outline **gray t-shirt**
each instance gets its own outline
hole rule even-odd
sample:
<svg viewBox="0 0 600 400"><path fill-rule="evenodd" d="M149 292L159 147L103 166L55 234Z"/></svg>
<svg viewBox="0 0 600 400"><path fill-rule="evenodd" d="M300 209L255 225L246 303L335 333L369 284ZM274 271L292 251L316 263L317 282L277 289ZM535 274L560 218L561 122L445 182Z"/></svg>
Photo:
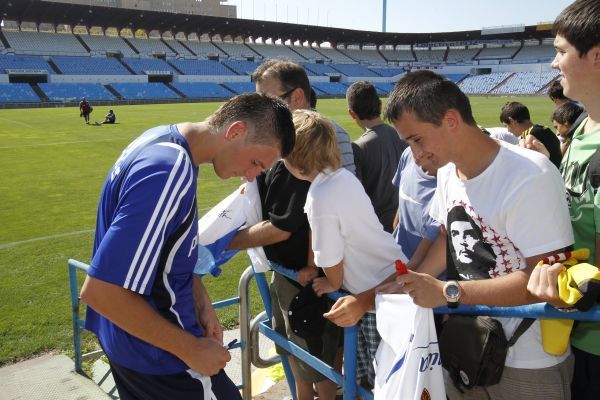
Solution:
<svg viewBox="0 0 600 400"><path fill-rule="evenodd" d="M354 161L354 155L349 136L347 132L340 126L334 121L330 119L329 121L333 123L336 131L336 136L340 152L341 161L342 167L347 169L355 175L357 174L356 169Z"/></svg>
<svg viewBox="0 0 600 400"><path fill-rule="evenodd" d="M357 176L361 181L372 203L376 213L385 230L391 233L394 218L398 205L398 191L392 182L400 157L407 145L398 135L395 129L385 124L380 124L365 131L361 137L355 141L357 153L355 157L357 164Z"/></svg>

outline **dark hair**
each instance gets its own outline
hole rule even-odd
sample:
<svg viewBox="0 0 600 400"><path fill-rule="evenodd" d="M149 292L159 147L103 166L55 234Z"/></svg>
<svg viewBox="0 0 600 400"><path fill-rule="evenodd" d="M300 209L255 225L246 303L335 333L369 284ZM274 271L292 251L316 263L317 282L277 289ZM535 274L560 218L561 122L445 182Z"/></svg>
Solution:
<svg viewBox="0 0 600 400"><path fill-rule="evenodd" d="M348 106L353 112L357 114L358 118L362 120L371 120L379 117L381 113L381 101L377 93L375 86L369 82L365 81L359 81L354 83L347 89L346 96Z"/></svg>
<svg viewBox="0 0 600 400"><path fill-rule="evenodd" d="M213 114L206 120L212 129L218 130L235 121L244 121L250 126L247 142L256 144L269 145L275 144L280 148L281 157L287 156L293 149L295 142L295 131L291 113L285 102L277 98L262 94L249 93L236 96L226 102Z"/></svg>
<svg viewBox="0 0 600 400"><path fill-rule="evenodd" d="M595 46L600 44L600 1L596 0L577 0L564 9L558 16L554 22L553 27L553 34L562 36L572 45L578 50L580 57L584 56Z"/></svg>
<svg viewBox="0 0 600 400"><path fill-rule="evenodd" d="M252 74L252 81L258 83L273 78L279 81L282 87L281 90L288 91L297 88L302 89L305 98L308 103L310 103L310 94L311 86L306 72L302 66L291 61L279 59L270 59L258 67Z"/></svg>
<svg viewBox="0 0 600 400"><path fill-rule="evenodd" d="M569 98L564 95L562 86L559 79L558 79L554 81L553 81L548 90L548 95L550 99L563 100L569 100Z"/></svg>
<svg viewBox="0 0 600 400"><path fill-rule="evenodd" d="M530 120L530 114L528 108L523 104L519 102L507 102L501 109L500 117L500 122L507 124L511 123L510 122L509 118L511 118L517 122L521 123L525 121Z"/></svg>
<svg viewBox="0 0 600 400"><path fill-rule="evenodd" d="M389 97L384 113L385 118L389 121L394 121L406 112L414 113L420 120L439 126L445 113L451 109L457 110L467 125L477 126L472 114L471 106L468 98L455 83L428 70L420 70L407 73L396 85Z"/></svg>
<svg viewBox="0 0 600 400"><path fill-rule="evenodd" d="M561 124L570 126L576 121L579 116L583 111L583 108L573 103L569 102L561 105L556 108L553 113L551 117L551 121L555 121Z"/></svg>
<svg viewBox="0 0 600 400"><path fill-rule="evenodd" d="M312 110L316 110L317 102L318 98L316 93L313 87L311 85L310 92L310 107Z"/></svg>

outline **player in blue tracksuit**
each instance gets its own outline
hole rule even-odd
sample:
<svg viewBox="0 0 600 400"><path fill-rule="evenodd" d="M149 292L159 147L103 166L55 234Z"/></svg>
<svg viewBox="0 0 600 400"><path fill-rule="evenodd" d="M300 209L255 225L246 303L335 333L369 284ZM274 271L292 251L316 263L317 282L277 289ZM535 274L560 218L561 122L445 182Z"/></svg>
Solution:
<svg viewBox="0 0 600 400"><path fill-rule="evenodd" d="M217 175L224 179L239 175L250 180L292 149L295 135L290 112L282 101L262 95L248 94L231 99L205 121L155 127L145 132L125 149L108 174L102 190L98 211L92 263L81 293L82 300L88 304L86 328L96 333L110 363L121 399L237 399L240 393L222 369L230 357L222 342L222 330L201 279L192 273L197 257L197 181L199 164L212 163Z"/></svg>

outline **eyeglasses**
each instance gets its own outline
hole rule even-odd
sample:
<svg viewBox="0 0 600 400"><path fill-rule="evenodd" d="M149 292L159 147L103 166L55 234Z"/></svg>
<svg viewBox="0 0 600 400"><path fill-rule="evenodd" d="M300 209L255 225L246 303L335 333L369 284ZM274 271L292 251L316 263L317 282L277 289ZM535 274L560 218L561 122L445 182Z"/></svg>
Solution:
<svg viewBox="0 0 600 400"><path fill-rule="evenodd" d="M297 87L295 87L278 96L279 98L285 100L291 93L297 89Z"/></svg>

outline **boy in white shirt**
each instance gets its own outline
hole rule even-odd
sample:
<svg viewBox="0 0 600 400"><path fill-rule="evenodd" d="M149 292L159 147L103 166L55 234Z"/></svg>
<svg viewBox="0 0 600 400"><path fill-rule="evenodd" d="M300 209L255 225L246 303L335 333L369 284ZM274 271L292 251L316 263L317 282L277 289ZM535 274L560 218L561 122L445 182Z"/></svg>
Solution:
<svg viewBox="0 0 600 400"><path fill-rule="evenodd" d="M371 202L359 180L351 173L341 167L334 126L316 112L299 110L294 113L294 122L297 136L294 150L284 161L286 168L297 178L311 182L305 207L312 233L312 246L315 264L324 269L326 277L313 279L313 288L317 294L322 295L343 288L354 295L372 288L383 282L394 273L394 260L408 261L390 233L384 230L375 213ZM368 376L369 383L373 385L374 373L372 363L380 338L376 330L375 311L366 314L359 322L358 359L357 377Z"/></svg>

